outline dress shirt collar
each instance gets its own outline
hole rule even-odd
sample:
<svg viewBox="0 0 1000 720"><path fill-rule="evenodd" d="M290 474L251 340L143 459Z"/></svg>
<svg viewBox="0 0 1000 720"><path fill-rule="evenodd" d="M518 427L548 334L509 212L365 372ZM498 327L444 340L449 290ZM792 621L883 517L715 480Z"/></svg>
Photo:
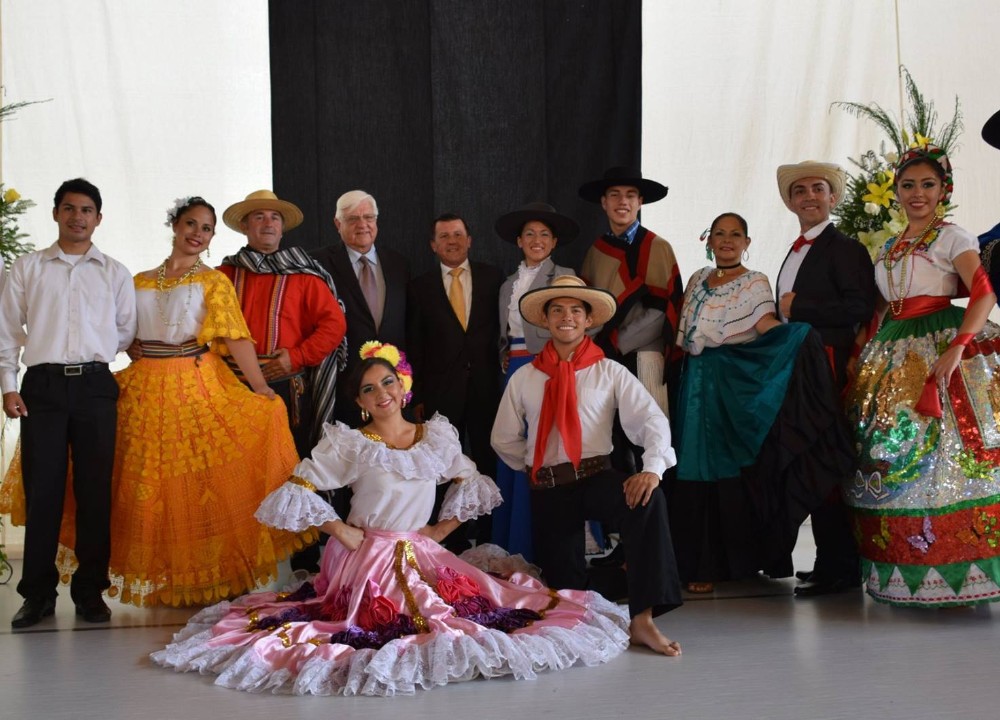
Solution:
<svg viewBox="0 0 1000 720"><path fill-rule="evenodd" d="M45 261L65 258L66 255L60 247L57 241L41 252L42 256ZM105 264L105 256L99 250L95 244L91 244L90 249L81 257L85 260L94 260L103 265Z"/></svg>
<svg viewBox="0 0 1000 720"><path fill-rule="evenodd" d="M609 229L608 236L616 238L630 245L634 242L640 223L636 219L622 235L615 235L615 233Z"/></svg>
<svg viewBox="0 0 1000 720"><path fill-rule="evenodd" d="M810 228L801 235L807 240L815 240L826 228L829 225L833 222L830 218Z"/></svg>
<svg viewBox="0 0 1000 720"><path fill-rule="evenodd" d="M351 261L352 266L357 267L358 261L362 255L358 251L344 243L344 247ZM366 257L372 265L377 265L378 263L377 255L374 243L367 252L363 254Z"/></svg>
<svg viewBox="0 0 1000 720"><path fill-rule="evenodd" d="M471 268L468 258L462 264L456 267L462 268L467 274L458 276L464 281L464 278L471 277ZM442 263L440 265L442 277L445 281L450 281L450 272L452 268Z"/></svg>

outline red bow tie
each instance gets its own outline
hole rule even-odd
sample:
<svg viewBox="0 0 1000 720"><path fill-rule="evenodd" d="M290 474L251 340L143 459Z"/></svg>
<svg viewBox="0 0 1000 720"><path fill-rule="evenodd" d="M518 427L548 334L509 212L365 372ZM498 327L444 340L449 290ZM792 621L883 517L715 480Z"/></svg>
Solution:
<svg viewBox="0 0 1000 720"><path fill-rule="evenodd" d="M794 242L791 249L792 252L799 252L802 248L804 246L813 244L814 240L809 240L804 237L800 235Z"/></svg>

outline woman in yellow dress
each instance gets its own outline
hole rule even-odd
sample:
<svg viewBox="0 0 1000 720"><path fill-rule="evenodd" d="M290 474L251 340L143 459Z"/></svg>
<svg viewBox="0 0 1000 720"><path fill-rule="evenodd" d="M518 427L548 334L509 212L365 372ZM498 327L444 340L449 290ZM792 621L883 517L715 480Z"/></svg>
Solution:
<svg viewBox="0 0 1000 720"><path fill-rule="evenodd" d="M276 577L278 562L303 544L295 534L270 530L252 517L263 498L285 481L298 460L283 404L267 385L257 363L255 351L231 282L221 273L204 265L200 256L215 235L215 209L201 197L180 199L167 215L174 234L171 254L159 267L135 276L139 325L133 363L116 376L121 388L112 517L112 592L119 586L123 603L176 605L205 604L243 593ZM250 384L252 392L238 380L219 355L232 355Z"/></svg>

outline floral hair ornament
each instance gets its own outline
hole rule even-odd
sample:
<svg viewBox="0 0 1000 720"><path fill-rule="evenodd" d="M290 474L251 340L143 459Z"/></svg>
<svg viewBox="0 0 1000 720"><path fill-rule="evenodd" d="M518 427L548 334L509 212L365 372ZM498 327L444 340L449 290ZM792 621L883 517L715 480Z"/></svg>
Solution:
<svg viewBox="0 0 1000 720"><path fill-rule="evenodd" d="M900 157L896 165L895 180L897 184L901 173L908 166L920 160L928 160L940 165L944 175L942 184L943 192L941 203L947 208L950 204L952 194L954 187L952 166L945 150L923 138L919 138L926 141L909 149Z"/></svg>
<svg viewBox="0 0 1000 720"><path fill-rule="evenodd" d="M392 344L384 343L377 341L368 341L361 346L359 355L362 359L379 358L389 363L400 378L405 392L403 403L409 403L412 398L413 373L412 368L406 359L405 353Z"/></svg>
<svg viewBox="0 0 1000 720"><path fill-rule="evenodd" d="M181 213L191 205L193 201L199 201L204 202L204 199L198 196L189 196L175 199L173 207L167 208L167 218L164 224L168 227L172 227L177 220Z"/></svg>
<svg viewBox="0 0 1000 720"><path fill-rule="evenodd" d="M706 243L706 257L709 261L714 259L714 254L711 247L707 241L709 237L711 232L711 228L706 228L699 237L699 241Z"/></svg>

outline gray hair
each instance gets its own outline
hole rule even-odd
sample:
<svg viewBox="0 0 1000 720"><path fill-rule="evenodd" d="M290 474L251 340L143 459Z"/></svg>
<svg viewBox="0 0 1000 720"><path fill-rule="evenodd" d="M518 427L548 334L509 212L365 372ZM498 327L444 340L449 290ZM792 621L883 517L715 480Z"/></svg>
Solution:
<svg viewBox="0 0 1000 720"><path fill-rule="evenodd" d="M370 201L374 214L378 216L378 208L374 197L365 191L359 189L350 191L344 194L337 200L335 217L338 221L343 222L347 214L354 209L364 201Z"/></svg>

